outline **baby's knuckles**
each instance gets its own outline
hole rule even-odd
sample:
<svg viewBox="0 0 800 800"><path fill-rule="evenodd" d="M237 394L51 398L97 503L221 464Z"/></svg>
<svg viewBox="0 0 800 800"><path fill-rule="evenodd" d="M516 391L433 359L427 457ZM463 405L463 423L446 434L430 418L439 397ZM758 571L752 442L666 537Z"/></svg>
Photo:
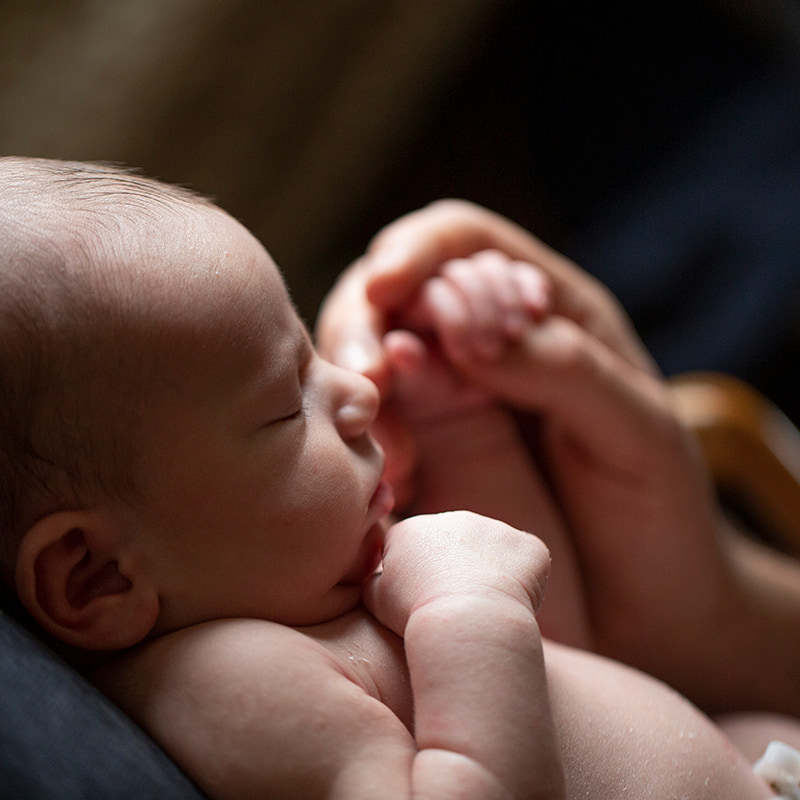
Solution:
<svg viewBox="0 0 800 800"><path fill-rule="evenodd" d="M550 565L549 551L537 537L517 530L501 522L465 511L458 511L410 518L392 527L388 533L382 574L364 600L378 618L400 633L411 614L427 604L454 597L513 600L535 613L542 603Z"/></svg>

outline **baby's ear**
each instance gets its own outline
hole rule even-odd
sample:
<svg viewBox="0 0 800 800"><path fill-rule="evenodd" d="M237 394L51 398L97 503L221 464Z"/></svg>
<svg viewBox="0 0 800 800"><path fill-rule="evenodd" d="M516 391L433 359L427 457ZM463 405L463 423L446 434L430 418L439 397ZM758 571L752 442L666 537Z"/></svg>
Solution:
<svg viewBox="0 0 800 800"><path fill-rule="evenodd" d="M16 588L21 602L41 627L61 641L74 647L93 650L124 649L142 641L154 627L159 613L158 593L127 550L129 538L121 536L113 516L100 511L72 510L52 513L35 523L25 534L19 548L16 572Z"/></svg>

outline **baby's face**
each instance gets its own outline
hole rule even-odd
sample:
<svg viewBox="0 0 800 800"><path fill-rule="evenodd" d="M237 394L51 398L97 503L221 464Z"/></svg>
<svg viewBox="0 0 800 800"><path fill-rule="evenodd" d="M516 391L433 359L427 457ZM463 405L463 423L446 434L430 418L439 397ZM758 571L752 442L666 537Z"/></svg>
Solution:
<svg viewBox="0 0 800 800"><path fill-rule="evenodd" d="M143 421L145 501L135 517L147 537L149 566L163 590L162 631L209 619L230 616L262 617L293 626L330 620L358 604L362 582L375 570L381 555L384 519L393 501L381 479L384 457L367 432L378 410L377 389L367 378L324 362L314 350L308 332L293 308L278 270L264 248L237 223L219 213L192 244L193 256L179 255L188 277L161 314L158 358L166 365L149 397Z"/></svg>

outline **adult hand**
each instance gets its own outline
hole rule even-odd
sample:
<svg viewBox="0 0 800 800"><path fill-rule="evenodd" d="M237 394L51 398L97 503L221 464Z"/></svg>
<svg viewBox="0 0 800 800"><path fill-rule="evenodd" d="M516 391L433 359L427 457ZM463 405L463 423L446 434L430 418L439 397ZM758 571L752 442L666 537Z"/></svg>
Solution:
<svg viewBox="0 0 800 800"><path fill-rule="evenodd" d="M384 404L373 431L387 453L387 477L401 504L414 495L414 474L417 458L414 441L404 422L393 413L390 402L392 373L383 343L383 335L394 326L394 318L429 277L437 272L445 263L486 250L497 250L513 259L528 262L539 268L550 280L551 311L572 320L630 362L653 374L657 369L636 334L618 301L601 283L517 225L502 216L465 201L443 200L411 213L386 226L371 242L365 255L343 273L321 307L316 328L317 345L324 358L367 375L378 385Z"/></svg>
<svg viewBox="0 0 800 800"><path fill-rule="evenodd" d="M392 314L406 304L426 279L446 262L486 250L498 250L513 259L528 262L540 268L552 280L552 312L573 320L627 360L655 373L655 366L634 331L629 320L614 296L597 280L508 219L466 201L443 200L411 213L386 226L371 242L364 257L345 271L322 305L316 329L318 345L323 356L336 363L366 374L385 392L390 382L390 372L383 352L382 336L392 325Z"/></svg>
<svg viewBox="0 0 800 800"><path fill-rule="evenodd" d="M741 700L745 678L732 665L743 661L741 650L749 612L748 588L731 562L728 532L696 440L677 418L666 382L631 363L570 319L554 315L528 328L522 338L497 360L475 359L458 365L471 382L516 408L535 412L541 424L542 460L574 543L587 596L593 638L600 651L663 679L709 709L726 708L735 694Z"/></svg>

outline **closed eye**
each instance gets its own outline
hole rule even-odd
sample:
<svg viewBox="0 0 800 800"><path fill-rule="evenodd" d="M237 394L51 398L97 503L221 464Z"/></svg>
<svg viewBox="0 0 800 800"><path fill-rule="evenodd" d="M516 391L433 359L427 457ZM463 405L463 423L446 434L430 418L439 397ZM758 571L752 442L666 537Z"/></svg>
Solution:
<svg viewBox="0 0 800 800"><path fill-rule="evenodd" d="M304 418L307 410L305 390L306 372L312 360L314 353L309 337L305 329L301 327L300 331L302 335L297 337L294 347L294 354L281 381L284 388L277 387L279 392L286 391L286 395L282 395L289 401L284 407L286 412L278 410L278 414L268 425L290 422Z"/></svg>
<svg viewBox="0 0 800 800"><path fill-rule="evenodd" d="M301 390L291 404L285 406L286 411L274 418L270 424L284 423L300 419L305 417L307 409L306 399Z"/></svg>
<svg viewBox="0 0 800 800"><path fill-rule="evenodd" d="M299 418L304 415L304 409L302 406L292 413L279 418L276 422L285 422L294 420Z"/></svg>

